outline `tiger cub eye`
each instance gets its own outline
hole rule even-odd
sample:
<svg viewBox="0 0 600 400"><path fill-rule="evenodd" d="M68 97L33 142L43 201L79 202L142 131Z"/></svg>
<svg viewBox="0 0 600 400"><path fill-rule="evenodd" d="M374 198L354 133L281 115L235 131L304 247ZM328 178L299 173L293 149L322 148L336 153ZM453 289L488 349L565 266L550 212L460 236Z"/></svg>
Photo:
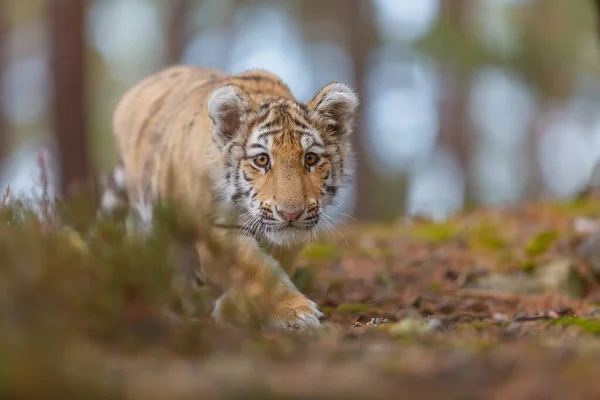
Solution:
<svg viewBox="0 0 600 400"><path fill-rule="evenodd" d="M254 164L259 167L262 168L266 167L269 163L269 157L267 154L263 153L254 157L253 160Z"/></svg>
<svg viewBox="0 0 600 400"><path fill-rule="evenodd" d="M305 156L305 162L308 167L315 165L319 160L319 156L314 153L307 153Z"/></svg>

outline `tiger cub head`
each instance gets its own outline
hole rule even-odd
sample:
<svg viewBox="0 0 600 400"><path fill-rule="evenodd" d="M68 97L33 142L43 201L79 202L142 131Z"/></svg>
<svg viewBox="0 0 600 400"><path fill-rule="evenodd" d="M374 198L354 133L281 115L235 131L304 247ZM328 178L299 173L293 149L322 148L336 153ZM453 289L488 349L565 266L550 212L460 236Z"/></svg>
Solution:
<svg viewBox="0 0 600 400"><path fill-rule="evenodd" d="M209 114L213 124L213 140L222 155L222 172L218 187L224 201L235 204L240 209L244 219L244 228L258 237L279 245L289 245L301 243L310 238L323 220L322 211L333 202L338 191L349 179L352 165L351 136L358 99L357 95L345 84L334 82L323 87L310 102L305 104L288 98L279 98L258 102L252 99L242 88L231 84L220 87L212 93L208 103Z"/></svg>

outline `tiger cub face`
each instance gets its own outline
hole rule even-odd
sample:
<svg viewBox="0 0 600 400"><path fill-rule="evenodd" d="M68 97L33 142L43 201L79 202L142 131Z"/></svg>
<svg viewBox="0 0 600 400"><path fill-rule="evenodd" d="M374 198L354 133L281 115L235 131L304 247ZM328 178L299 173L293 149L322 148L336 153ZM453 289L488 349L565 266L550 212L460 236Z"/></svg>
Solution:
<svg viewBox="0 0 600 400"><path fill-rule="evenodd" d="M352 157L350 139L358 98L349 87L341 83L331 83L321 89L307 105L285 97L257 104L240 86L227 85L214 90L208 104L210 118L213 122L213 140L222 155L222 175L217 188L224 202L233 203L241 209L243 217L243 228L260 238L264 238L278 245L290 245L304 242L312 236L322 221L322 210L333 202L338 191L349 178Z"/></svg>

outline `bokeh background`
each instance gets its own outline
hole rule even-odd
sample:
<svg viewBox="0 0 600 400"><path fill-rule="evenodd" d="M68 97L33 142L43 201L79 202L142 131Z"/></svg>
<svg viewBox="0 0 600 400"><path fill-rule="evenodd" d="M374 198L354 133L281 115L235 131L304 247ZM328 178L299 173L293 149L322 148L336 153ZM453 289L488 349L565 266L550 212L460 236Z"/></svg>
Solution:
<svg viewBox="0 0 600 400"><path fill-rule="evenodd" d="M0 0L0 190L10 185L12 192L31 197L38 189L40 157L50 165L50 193L61 196L71 187L109 170L116 157L110 130L112 110L118 99L131 84L162 67L178 62L220 68L234 74L256 66L280 74L300 100L308 101L320 87L333 80L345 81L357 89L363 101L355 136L359 166L355 185L344 192L339 207L359 220L391 219L418 214L436 219L478 205L509 205L531 199L574 197L590 184L600 152L600 65L594 2L590 0L87 0Z"/></svg>

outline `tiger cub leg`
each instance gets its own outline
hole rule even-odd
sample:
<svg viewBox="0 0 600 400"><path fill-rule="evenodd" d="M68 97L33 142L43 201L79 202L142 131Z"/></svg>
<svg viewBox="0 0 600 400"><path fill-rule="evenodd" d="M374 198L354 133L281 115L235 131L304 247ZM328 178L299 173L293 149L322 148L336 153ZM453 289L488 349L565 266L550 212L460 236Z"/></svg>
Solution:
<svg viewBox="0 0 600 400"><path fill-rule="evenodd" d="M297 289L279 263L260 248L254 239L241 235L221 234L215 242L198 241L196 245L199 256L203 276L223 288L224 294L216 301L212 316L219 322L246 323L257 321L267 328L282 329L302 329L319 327L322 315L316 303L310 300Z"/></svg>

